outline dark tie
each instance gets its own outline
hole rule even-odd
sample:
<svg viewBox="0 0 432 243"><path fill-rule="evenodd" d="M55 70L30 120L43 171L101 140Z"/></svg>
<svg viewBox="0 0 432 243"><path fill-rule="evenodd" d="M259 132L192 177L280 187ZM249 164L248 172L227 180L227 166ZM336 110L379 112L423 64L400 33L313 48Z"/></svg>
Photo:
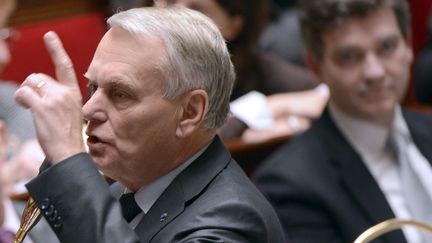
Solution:
<svg viewBox="0 0 432 243"><path fill-rule="evenodd" d="M122 208L122 212L125 219L128 223L134 219L140 212L142 212L141 208L139 207L134 198L134 193L128 193L122 195L119 200Z"/></svg>
<svg viewBox="0 0 432 243"><path fill-rule="evenodd" d="M12 243L14 238L14 234L11 232L7 230L0 229L0 243Z"/></svg>

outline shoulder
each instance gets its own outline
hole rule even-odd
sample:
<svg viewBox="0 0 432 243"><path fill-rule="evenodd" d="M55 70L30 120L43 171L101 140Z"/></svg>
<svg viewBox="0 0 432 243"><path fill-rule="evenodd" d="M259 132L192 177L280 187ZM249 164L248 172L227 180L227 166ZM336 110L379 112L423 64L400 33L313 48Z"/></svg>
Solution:
<svg viewBox="0 0 432 243"><path fill-rule="evenodd" d="M428 113L414 110L410 109L407 109L403 108L402 111L403 116L407 121L408 122L417 121L428 122L432 122L432 113Z"/></svg>
<svg viewBox="0 0 432 243"><path fill-rule="evenodd" d="M320 131L320 128L313 126L312 128L285 143L274 152L264 161L261 164L257 169L254 175L254 178L263 174L271 173L272 174L298 174L304 173L301 171L309 171L315 167L316 167L316 160L326 160L328 153L325 146L325 139L319 135Z"/></svg>
<svg viewBox="0 0 432 243"><path fill-rule="evenodd" d="M184 235L183 240L193 237L198 237L213 232L215 238L219 238L225 242L282 242L283 234L277 215L269 203L250 181L233 159L225 169L220 172L207 187L191 204L187 206L182 214L176 219L177 223L175 227L182 226L177 230L179 235Z"/></svg>
<svg viewBox="0 0 432 243"><path fill-rule="evenodd" d="M340 145L344 141L337 141L337 136L332 136L332 129L324 126L321 124L314 124L309 130L288 142L271 155L256 169L252 178L253 181L262 192L273 201L278 200L284 200L290 197L294 197L321 194L324 188L333 187L337 176L338 171L333 159L334 157L331 147Z"/></svg>
<svg viewBox="0 0 432 243"><path fill-rule="evenodd" d="M431 142L430 138L432 138L432 114L414 111L403 109L402 112L404 118L412 136L417 145L425 143L429 143Z"/></svg>
<svg viewBox="0 0 432 243"><path fill-rule="evenodd" d="M255 212L256 215L265 218L271 218L274 216L270 205L262 194L258 190L245 174L238 164L233 159L226 168L210 183L205 191L197 201L206 201L206 207L210 206L217 210L226 211L230 213L237 211L237 209L242 208L250 213ZM237 212L242 212L241 210Z"/></svg>

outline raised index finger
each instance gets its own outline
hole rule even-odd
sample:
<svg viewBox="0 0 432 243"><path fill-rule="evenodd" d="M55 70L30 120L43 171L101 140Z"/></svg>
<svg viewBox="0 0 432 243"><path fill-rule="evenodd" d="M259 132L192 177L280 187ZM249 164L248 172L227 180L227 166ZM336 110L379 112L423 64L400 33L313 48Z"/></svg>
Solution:
<svg viewBox="0 0 432 243"><path fill-rule="evenodd" d="M66 52L59 38L55 32L49 31L44 35L44 39L45 45L50 55L56 70L56 77L59 82L68 85L78 85L76 76L71 59Z"/></svg>

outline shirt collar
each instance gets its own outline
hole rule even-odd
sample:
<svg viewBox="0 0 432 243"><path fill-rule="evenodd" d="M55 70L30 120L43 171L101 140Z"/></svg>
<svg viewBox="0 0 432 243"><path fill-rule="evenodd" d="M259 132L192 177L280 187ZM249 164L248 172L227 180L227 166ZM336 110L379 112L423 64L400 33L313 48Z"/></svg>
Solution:
<svg viewBox="0 0 432 243"><path fill-rule="evenodd" d="M405 141L411 141L412 139L407 125L402 115L402 112L399 106L397 110L396 108L396 115L394 120L392 129L394 130L400 134L406 139L408 139Z"/></svg>
<svg viewBox="0 0 432 243"><path fill-rule="evenodd" d="M165 175L159 178L150 184L142 187L136 192L134 196L137 203L144 213L147 213L159 197L177 176L179 174L186 168L206 150L209 145L208 143L207 145L195 154L185 162L176 168Z"/></svg>
<svg viewBox="0 0 432 243"><path fill-rule="evenodd" d="M372 122L355 118L343 112L333 105L329 103L329 111L333 119L345 137L360 154L365 154L378 155L384 151L386 146L388 136L389 136L390 129L376 124ZM395 121L402 119L403 120L398 107L395 118Z"/></svg>

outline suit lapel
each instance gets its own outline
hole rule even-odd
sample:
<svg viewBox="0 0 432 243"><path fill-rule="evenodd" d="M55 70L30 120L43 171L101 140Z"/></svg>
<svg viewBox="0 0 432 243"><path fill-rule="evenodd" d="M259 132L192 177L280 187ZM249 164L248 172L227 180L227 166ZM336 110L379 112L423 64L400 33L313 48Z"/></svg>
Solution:
<svg viewBox="0 0 432 243"><path fill-rule="evenodd" d="M319 138L322 139L321 143L326 147L335 168L339 173L340 182L342 186L358 207L369 220L372 226L388 219L395 217L383 193L373 177L363 162L360 156L353 148L335 125L327 110L318 124ZM381 237L385 242L394 243L406 243L405 239L401 231L396 231L385 235Z"/></svg>
<svg viewBox="0 0 432 243"><path fill-rule="evenodd" d="M188 202L196 198L213 179L218 174L226 167L230 160L231 156L217 136L203 154L184 170L174 180L162 194L150 209L138 225L135 230L143 242L149 242L161 230L180 214L183 212Z"/></svg>
<svg viewBox="0 0 432 243"><path fill-rule="evenodd" d="M413 112L412 111L402 110L402 112L414 142L421 153L432 165L432 151L430 147L432 143L432 139L431 118L427 119L424 115L420 116Z"/></svg>

